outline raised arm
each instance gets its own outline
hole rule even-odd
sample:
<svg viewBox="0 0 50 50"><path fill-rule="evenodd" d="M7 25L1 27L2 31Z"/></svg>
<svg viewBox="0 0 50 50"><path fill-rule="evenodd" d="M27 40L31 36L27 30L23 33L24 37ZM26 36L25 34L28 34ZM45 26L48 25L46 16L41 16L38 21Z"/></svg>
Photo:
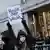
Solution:
<svg viewBox="0 0 50 50"><path fill-rule="evenodd" d="M13 31L12 27L8 21L7 25L9 34L14 41L16 41L15 33Z"/></svg>
<svg viewBox="0 0 50 50"><path fill-rule="evenodd" d="M31 33L27 25L25 20L22 20L22 23L27 33L31 35Z"/></svg>

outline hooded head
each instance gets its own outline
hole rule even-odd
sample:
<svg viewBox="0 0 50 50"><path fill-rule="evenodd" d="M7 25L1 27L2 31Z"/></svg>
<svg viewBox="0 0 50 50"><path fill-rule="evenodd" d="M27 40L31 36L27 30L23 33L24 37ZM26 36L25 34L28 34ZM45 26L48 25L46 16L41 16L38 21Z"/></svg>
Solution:
<svg viewBox="0 0 50 50"><path fill-rule="evenodd" d="M18 33L18 37L17 37L19 41L24 42L26 38L26 33L24 31L20 30Z"/></svg>
<svg viewBox="0 0 50 50"><path fill-rule="evenodd" d="M18 36L25 36L26 38L26 33L24 31L20 30L18 33Z"/></svg>

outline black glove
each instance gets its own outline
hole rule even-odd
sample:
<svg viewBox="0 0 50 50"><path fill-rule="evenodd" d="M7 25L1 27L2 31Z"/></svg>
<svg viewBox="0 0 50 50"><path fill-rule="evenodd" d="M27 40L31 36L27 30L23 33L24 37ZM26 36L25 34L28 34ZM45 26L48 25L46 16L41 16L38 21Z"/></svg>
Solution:
<svg viewBox="0 0 50 50"><path fill-rule="evenodd" d="M7 25L8 27L12 27L8 21Z"/></svg>

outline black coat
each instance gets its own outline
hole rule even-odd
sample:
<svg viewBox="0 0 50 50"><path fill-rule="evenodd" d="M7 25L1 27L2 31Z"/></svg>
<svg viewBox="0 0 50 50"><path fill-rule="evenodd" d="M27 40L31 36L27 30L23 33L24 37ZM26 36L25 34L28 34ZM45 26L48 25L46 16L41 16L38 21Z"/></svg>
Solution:
<svg viewBox="0 0 50 50"><path fill-rule="evenodd" d="M6 44L3 46L3 50L14 50L14 46L10 44Z"/></svg>
<svg viewBox="0 0 50 50"><path fill-rule="evenodd" d="M26 40L27 45L30 49L34 44L35 46L36 40L36 39L30 35L27 35Z"/></svg>

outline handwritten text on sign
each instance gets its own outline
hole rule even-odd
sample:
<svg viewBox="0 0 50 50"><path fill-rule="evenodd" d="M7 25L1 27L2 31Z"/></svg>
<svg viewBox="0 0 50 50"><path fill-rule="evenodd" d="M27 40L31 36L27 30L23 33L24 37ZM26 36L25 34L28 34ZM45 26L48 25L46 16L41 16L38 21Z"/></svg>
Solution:
<svg viewBox="0 0 50 50"><path fill-rule="evenodd" d="M21 9L19 5L18 6L10 7L6 10L8 10L8 17L10 22L12 22L14 20L21 19L22 18Z"/></svg>

